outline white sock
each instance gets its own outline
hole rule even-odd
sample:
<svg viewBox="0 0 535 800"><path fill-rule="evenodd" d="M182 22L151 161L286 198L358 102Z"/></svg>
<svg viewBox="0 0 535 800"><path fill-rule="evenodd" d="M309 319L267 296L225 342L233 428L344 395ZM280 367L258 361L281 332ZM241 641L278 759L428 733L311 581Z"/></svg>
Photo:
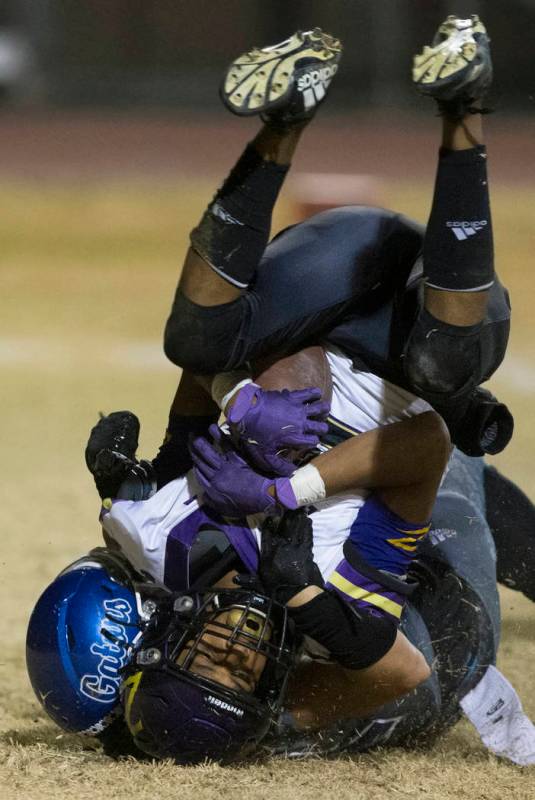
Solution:
<svg viewBox="0 0 535 800"><path fill-rule="evenodd" d="M504 676L493 666L489 666L481 681L460 702L461 708L475 727L486 747L499 756L507 758L517 764L524 766L535 764L535 727L523 711L521 702L514 688Z"/></svg>

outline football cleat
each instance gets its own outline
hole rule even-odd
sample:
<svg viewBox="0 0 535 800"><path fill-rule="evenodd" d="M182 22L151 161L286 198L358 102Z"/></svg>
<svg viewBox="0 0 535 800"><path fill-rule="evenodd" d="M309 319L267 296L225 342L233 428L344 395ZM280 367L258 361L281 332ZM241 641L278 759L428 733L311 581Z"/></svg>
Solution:
<svg viewBox="0 0 535 800"><path fill-rule="evenodd" d="M332 80L337 71L342 52L341 42L318 28L309 31L296 33L281 43L260 49L255 48L234 60L225 74L220 89L222 101L230 111L240 116L260 114L265 121L285 125L289 125L305 121L311 118L320 104L325 98Z"/></svg>
<svg viewBox="0 0 535 800"><path fill-rule="evenodd" d="M414 57L412 75L414 84L421 93L433 97L437 102L442 114L460 119L468 113L477 113L481 111L473 107L474 102L482 98L490 86L492 79L492 66L488 36L485 28L477 15L473 15L468 19L463 19L450 15L439 27L431 46L425 46L422 52Z"/></svg>

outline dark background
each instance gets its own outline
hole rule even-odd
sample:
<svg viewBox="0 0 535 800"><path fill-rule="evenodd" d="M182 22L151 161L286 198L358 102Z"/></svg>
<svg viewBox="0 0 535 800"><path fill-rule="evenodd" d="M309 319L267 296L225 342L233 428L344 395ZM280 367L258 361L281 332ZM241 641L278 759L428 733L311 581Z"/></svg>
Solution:
<svg viewBox="0 0 535 800"><path fill-rule="evenodd" d="M450 13L464 16L479 12L493 39L493 54L496 70L494 101L511 109L528 112L533 108L535 89L535 0L376 0L0 0L0 86L4 102L59 106L131 107L140 106L213 111L218 102L213 88L229 58L253 46L275 43L299 28L306 29L318 25L347 42L335 103L353 108L418 107L408 79L410 58L434 32L437 22Z"/></svg>

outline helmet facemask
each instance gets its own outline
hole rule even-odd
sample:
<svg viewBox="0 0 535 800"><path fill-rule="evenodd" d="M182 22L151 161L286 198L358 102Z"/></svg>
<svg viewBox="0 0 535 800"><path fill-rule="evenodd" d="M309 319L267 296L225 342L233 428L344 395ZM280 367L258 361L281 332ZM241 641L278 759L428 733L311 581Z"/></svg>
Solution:
<svg viewBox="0 0 535 800"><path fill-rule="evenodd" d="M244 747L261 740L282 702L294 653L293 633L289 625L285 607L254 591L237 589L176 594L160 603L134 654L124 686L125 717L136 742L140 748L158 757L169 756L186 763L205 758L224 760L243 754ZM190 749L197 734L198 752ZM159 712L155 712L155 702L160 704Z"/></svg>

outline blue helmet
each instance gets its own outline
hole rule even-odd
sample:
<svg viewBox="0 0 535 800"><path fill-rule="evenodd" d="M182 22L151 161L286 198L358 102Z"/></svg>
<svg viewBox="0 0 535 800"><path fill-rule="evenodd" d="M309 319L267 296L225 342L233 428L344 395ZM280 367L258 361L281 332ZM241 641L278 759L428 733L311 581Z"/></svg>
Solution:
<svg viewBox="0 0 535 800"><path fill-rule="evenodd" d="M142 579L121 555L102 548L97 548L63 570L41 595L32 613L27 631L26 656L28 674L37 698L49 716L64 730L95 735L104 730L120 712L119 696L120 672L128 661L131 647L140 633L140 622L143 614L140 596L135 585Z"/></svg>
<svg viewBox="0 0 535 800"><path fill-rule="evenodd" d="M123 684L123 699L126 721L137 747L155 758L171 758L181 764L191 764L207 759L227 763L250 753L264 736L281 705L294 657L294 632L285 607L256 591L238 589L182 592L161 601L136 647ZM211 637L218 639L223 650L237 645L260 656L265 665L255 686L248 690L232 688L194 670L193 662L198 655L205 656L207 625Z"/></svg>

